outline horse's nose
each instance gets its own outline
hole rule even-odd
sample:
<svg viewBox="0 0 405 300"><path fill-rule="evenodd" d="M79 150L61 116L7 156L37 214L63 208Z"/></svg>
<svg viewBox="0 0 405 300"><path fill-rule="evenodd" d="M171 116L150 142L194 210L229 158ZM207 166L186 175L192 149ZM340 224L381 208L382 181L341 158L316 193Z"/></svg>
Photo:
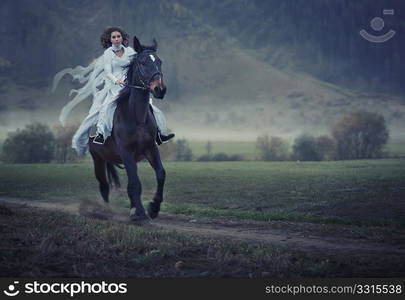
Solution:
<svg viewBox="0 0 405 300"><path fill-rule="evenodd" d="M154 89L155 94L158 95L162 96L162 97L164 96L166 92L166 88L165 86L161 87L162 86L156 86Z"/></svg>

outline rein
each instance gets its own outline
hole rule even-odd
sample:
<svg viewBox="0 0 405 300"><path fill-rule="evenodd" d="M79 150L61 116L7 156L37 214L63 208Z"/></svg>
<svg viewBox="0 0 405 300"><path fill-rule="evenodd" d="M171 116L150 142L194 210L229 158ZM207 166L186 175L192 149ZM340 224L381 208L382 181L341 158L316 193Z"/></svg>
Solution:
<svg viewBox="0 0 405 300"><path fill-rule="evenodd" d="M132 85L126 84L125 84L123 85L131 88L134 88L143 90L147 90L149 89L143 86Z"/></svg>

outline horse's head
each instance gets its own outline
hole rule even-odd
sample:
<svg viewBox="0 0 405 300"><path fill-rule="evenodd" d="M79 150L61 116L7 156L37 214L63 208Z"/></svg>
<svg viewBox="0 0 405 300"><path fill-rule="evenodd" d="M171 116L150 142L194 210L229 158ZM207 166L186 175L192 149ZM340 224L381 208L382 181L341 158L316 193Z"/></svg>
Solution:
<svg viewBox="0 0 405 300"><path fill-rule="evenodd" d="M155 98L162 99L165 95L166 91L166 87L163 81L163 74L161 68L162 63L160 59L156 54L157 48L157 43L154 38L152 46L145 46L141 45L138 39L134 36L134 49L137 53L134 58L134 62L132 65L132 73L133 75L129 84L136 85L140 85L151 92Z"/></svg>

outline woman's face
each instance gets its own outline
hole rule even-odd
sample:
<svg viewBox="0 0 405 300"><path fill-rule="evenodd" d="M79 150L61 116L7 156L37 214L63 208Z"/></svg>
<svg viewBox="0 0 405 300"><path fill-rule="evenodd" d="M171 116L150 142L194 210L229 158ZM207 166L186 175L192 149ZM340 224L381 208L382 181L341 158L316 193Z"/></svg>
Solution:
<svg viewBox="0 0 405 300"><path fill-rule="evenodd" d="M111 43L116 46L118 46L122 43L123 39L123 38L120 32L116 31L115 31L111 33Z"/></svg>

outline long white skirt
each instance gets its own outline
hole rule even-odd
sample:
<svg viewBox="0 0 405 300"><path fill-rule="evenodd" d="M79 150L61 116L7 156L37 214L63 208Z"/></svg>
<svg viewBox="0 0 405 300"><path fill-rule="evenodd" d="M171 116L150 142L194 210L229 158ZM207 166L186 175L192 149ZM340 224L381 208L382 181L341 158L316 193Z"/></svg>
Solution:
<svg viewBox="0 0 405 300"><path fill-rule="evenodd" d="M105 139L110 136L112 132L113 122L114 113L117 105L115 96L112 101L107 102L97 107L93 107L94 105L90 108L89 114L87 116L83 121L78 129L74 135L72 139L72 148L75 149L79 156L84 156L88 149L88 139L91 133L92 126L97 126L97 132L103 134ZM156 122L159 129L162 134L167 134L166 120L164 115L162 111L152 104L152 98L150 98L150 104L153 110Z"/></svg>

